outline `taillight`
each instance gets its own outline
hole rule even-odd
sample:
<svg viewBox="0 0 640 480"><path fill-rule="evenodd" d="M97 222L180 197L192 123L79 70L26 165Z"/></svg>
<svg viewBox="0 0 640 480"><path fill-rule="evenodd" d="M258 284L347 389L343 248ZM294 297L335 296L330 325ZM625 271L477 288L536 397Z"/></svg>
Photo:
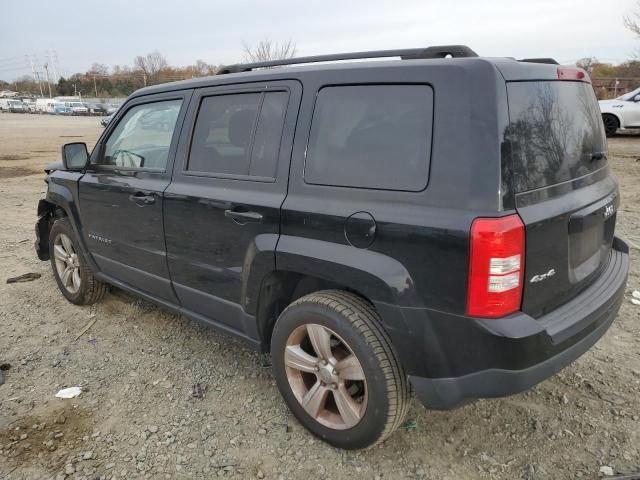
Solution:
<svg viewBox="0 0 640 480"><path fill-rule="evenodd" d="M584 70L579 68L569 67L559 67L557 70L557 76L559 80L578 80L582 81L591 82L589 77Z"/></svg>
<svg viewBox="0 0 640 480"><path fill-rule="evenodd" d="M524 254L524 226L518 214L497 218L478 218L473 221L470 236L470 254L467 305L467 315L476 317L495 318L504 316L520 309L523 286Z"/></svg>

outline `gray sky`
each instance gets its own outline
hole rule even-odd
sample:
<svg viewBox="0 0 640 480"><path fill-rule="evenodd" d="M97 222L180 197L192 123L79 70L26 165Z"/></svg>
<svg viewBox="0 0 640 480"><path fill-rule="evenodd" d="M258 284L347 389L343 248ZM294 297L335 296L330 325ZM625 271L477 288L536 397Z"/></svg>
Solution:
<svg viewBox="0 0 640 480"><path fill-rule="evenodd" d="M624 61L640 49L640 40L622 26L622 15L634 8L634 0L607 2L600 0L457 0L390 1L372 0L357 2L326 0L321 1L297 0L263 2L256 0L215 1L199 0L121 0L68 2L45 0L0 0L0 16L4 19L0 33L0 79L10 80L31 72L24 55L35 55L39 68L46 60L47 51L57 53L60 74L86 71L93 62L131 65L134 57L158 49L173 65L186 65L201 59L214 64L241 61L242 42L253 44L267 38L277 41L294 40L297 44L299 55L424 46L456 43L468 45L483 56L553 57L562 63L571 63L584 56L595 56L603 61L616 63Z"/></svg>

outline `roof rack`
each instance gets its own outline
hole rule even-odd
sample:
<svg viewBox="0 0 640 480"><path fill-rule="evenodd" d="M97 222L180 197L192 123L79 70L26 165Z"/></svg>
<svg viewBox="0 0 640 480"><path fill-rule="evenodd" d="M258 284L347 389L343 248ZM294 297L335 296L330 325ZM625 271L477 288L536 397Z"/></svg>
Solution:
<svg viewBox="0 0 640 480"><path fill-rule="evenodd" d="M444 45L424 48L369 51L333 54L292 58L288 59L241 64L236 64L222 67L217 73L218 75L231 73L246 72L259 68L263 68L298 64L361 59L393 57L399 57L404 60L409 59L428 59L452 57L456 58L465 57L478 57L477 53L465 45Z"/></svg>

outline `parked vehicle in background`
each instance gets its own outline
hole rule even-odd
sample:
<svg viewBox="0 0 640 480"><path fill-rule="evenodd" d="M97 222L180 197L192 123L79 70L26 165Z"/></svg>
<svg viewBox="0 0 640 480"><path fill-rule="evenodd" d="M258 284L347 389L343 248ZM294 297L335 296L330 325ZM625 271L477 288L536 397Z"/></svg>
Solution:
<svg viewBox="0 0 640 480"><path fill-rule="evenodd" d="M53 104L51 113L58 115L72 115L73 113L72 108L66 104L61 102L57 102Z"/></svg>
<svg viewBox="0 0 640 480"><path fill-rule="evenodd" d="M36 113L42 114L47 113L54 113L53 109L56 102L53 98L38 98L35 102L35 109Z"/></svg>
<svg viewBox="0 0 640 480"><path fill-rule="evenodd" d="M101 119L100 124L104 127L106 127L111 121L115 115L115 113L110 114L112 115L105 116L105 117Z"/></svg>
<svg viewBox="0 0 640 480"><path fill-rule="evenodd" d="M84 105L86 106L90 115L99 116L106 115L107 113L107 109L104 104L94 103L85 103Z"/></svg>
<svg viewBox="0 0 640 480"><path fill-rule="evenodd" d="M615 135L618 129L640 129L640 87L634 90L613 100L599 100L599 105L605 130L607 136Z"/></svg>
<svg viewBox="0 0 640 480"><path fill-rule="evenodd" d="M14 99L6 98L0 98L0 111L4 112L17 113L28 113L28 108L22 101Z"/></svg>
<svg viewBox="0 0 640 480"><path fill-rule="evenodd" d="M28 101L23 101L23 102L27 109L27 113L36 113L36 105L35 101L30 100Z"/></svg>
<svg viewBox="0 0 640 480"><path fill-rule="evenodd" d="M629 265L628 245L614 235L620 192L608 166L606 140L594 92L585 70L561 66L549 59L480 58L465 45L343 54L222 67L217 76L148 87L133 94L99 138L91 156L82 142L63 146L63 165L49 168L47 197L38 204L36 249L40 260L49 260L59 291L73 304L86 305L102 299L109 283L245 340L256 349L270 353L276 384L293 414L311 432L334 446L351 449L367 447L383 440L402 424L410 401L410 386L425 406L438 409L455 408L479 398L517 394L558 372L593 346L611 326L624 297ZM316 62L399 56L403 60L320 64Z"/></svg>
<svg viewBox="0 0 640 480"><path fill-rule="evenodd" d="M106 111L107 115L110 115L116 112L117 112L121 105L119 104L107 104L106 108L107 112Z"/></svg>
<svg viewBox="0 0 640 480"><path fill-rule="evenodd" d="M88 115L89 111L87 107L81 102L76 102L70 101L72 102L64 102L65 106L70 108L71 110L71 114L74 115Z"/></svg>

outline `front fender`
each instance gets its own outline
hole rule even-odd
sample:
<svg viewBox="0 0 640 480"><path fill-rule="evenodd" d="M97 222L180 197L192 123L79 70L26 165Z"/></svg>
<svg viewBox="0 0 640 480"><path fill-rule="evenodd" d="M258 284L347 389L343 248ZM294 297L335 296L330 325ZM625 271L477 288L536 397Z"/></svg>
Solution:
<svg viewBox="0 0 640 480"><path fill-rule="evenodd" d="M613 116L617 119L620 126L620 128L625 128L624 118L621 114L622 112L617 109L611 108L610 106L604 107L601 106L601 115L607 114Z"/></svg>
<svg viewBox="0 0 640 480"><path fill-rule="evenodd" d="M81 226L80 215L80 208L78 198L78 182L83 174L78 172L56 171L48 177L48 189L46 199L41 201L54 206L53 211L54 213L56 208L62 209L69 220L78 240L83 255L94 271L99 271L95 262L89 252ZM48 243L48 231L45 239ZM51 208L45 206L42 208Z"/></svg>
<svg viewBox="0 0 640 480"><path fill-rule="evenodd" d="M281 235L276 250L276 269L313 276L344 285L366 296L370 301L409 306L422 305L416 294L413 281L407 269L398 261L386 255L370 250L356 248L352 246L295 236Z"/></svg>

